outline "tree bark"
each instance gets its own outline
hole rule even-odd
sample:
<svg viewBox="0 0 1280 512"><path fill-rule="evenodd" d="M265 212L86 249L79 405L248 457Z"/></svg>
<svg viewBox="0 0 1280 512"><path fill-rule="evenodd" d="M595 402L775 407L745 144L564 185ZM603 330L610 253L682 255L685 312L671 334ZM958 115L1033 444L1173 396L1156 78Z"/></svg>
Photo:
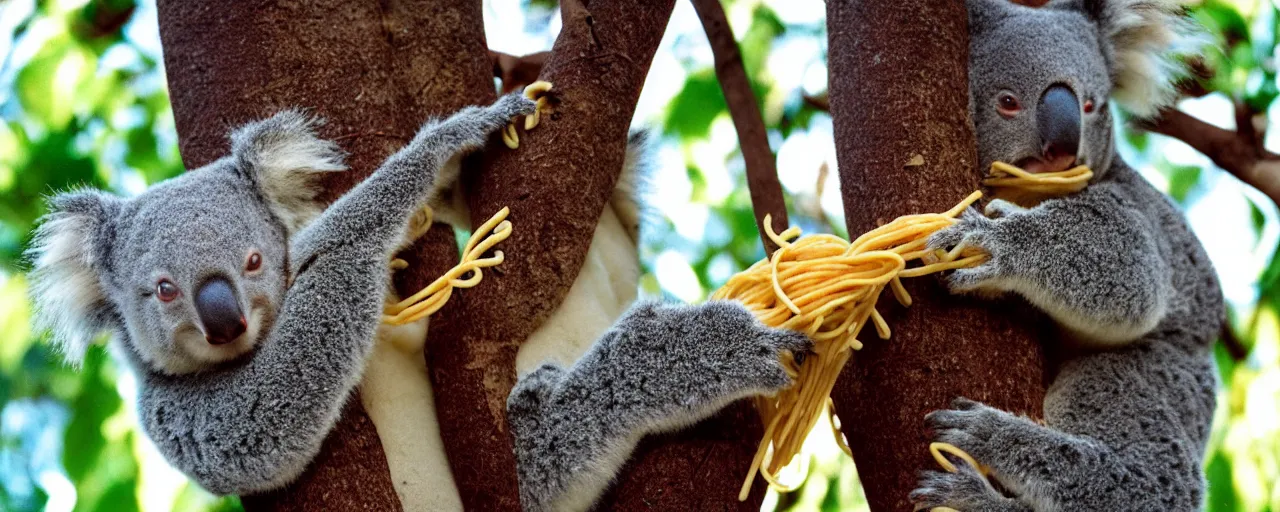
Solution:
<svg viewBox="0 0 1280 512"><path fill-rule="evenodd" d="M979 186L974 134L968 115L967 72L968 51L967 16L963 0L828 0L830 97L843 199L849 233L857 234L904 214L946 211ZM910 279L906 284L917 304L905 309L888 300L880 307L894 332L890 341L868 340L843 371L833 397L873 511L911 510L906 496L915 487L917 471L932 467L923 417L931 410L946 408L955 397L965 396L1014 412L1040 417L1045 385L1044 358L1033 323L1040 317L1025 306L949 295L934 278ZM906 166L919 155L924 165Z"/></svg>
<svg viewBox="0 0 1280 512"><path fill-rule="evenodd" d="M587 6L575 1L561 2L563 28L538 78L554 84L549 95L552 113L542 115L538 129L521 133L519 151L490 151L483 172L464 177L474 226L481 223L502 207L510 207L513 233L499 248L506 254L505 262L485 277L484 284L456 295L432 320L427 355L444 441L464 505L473 510L519 510L518 491L512 442L505 415L506 398L516 379L514 363L519 346L559 305L576 278L597 224L623 166L629 124L642 86L675 0L634 1L596 1Z"/></svg>
<svg viewBox="0 0 1280 512"><path fill-rule="evenodd" d="M424 120L493 98L480 3L445 0L410 0L376 3L329 0L275 3L250 7L228 0L207 2L160 0L158 7L164 56L183 160L189 169L199 167L226 154L228 129L287 107L305 107L329 120L321 135L338 140L349 155L350 171L336 175L326 184L329 198L335 198L373 171L383 159L408 141ZM298 481L276 492L243 498L248 510L400 510L377 433L354 395L316 460ZM401 294L420 288L458 257L451 230L441 229L416 246L408 260L422 264L396 277Z"/></svg>

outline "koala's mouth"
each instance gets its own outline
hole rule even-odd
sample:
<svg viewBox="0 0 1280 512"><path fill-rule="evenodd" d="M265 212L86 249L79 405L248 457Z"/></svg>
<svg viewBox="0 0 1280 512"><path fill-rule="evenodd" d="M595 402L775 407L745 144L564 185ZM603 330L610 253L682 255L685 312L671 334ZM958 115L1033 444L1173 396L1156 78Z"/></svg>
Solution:
<svg viewBox="0 0 1280 512"><path fill-rule="evenodd" d="M1050 159L1046 159L1034 157L1025 158L1015 163L1016 166L1031 173L1047 173L1065 171L1075 166L1077 162L1077 158L1073 155L1064 155Z"/></svg>

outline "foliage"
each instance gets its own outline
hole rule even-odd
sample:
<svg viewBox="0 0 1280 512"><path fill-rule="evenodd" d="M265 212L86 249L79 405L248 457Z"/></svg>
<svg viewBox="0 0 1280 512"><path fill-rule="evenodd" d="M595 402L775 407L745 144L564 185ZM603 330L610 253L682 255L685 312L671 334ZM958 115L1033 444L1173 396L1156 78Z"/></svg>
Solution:
<svg viewBox="0 0 1280 512"><path fill-rule="evenodd" d="M80 371L66 367L31 328L22 254L47 193L85 184L131 194L182 170L159 54L154 4L135 0L11 0L0 7L0 44L6 48L0 79L0 370L0 510L235 510L236 499L214 499L168 468L137 430L131 404L135 383L115 366L106 352L94 349ZM1250 355L1236 361L1223 346L1218 351L1224 386L1207 463L1211 511L1280 511L1280 259L1271 258L1280 234L1275 207L1176 142L1121 128L1123 155L1185 207L1212 252L1231 300L1233 327ZM642 248L644 293L696 301L763 255L750 207L740 154L701 27L687 2L680 1L642 97L636 124L660 128L651 215ZM757 92L788 195L792 222L808 232L843 232L829 117L805 97L819 95L826 86L824 3L819 0L737 0L726 5L731 25L738 36L753 89ZM1270 111L1278 95L1274 62L1278 16L1271 2L1204 0L1193 11L1217 43L1204 61L1218 72L1206 85L1214 94L1184 105L1189 112L1230 125L1234 97L1262 112ZM769 497L765 508L780 510L866 510L853 466L825 431L817 431L808 464L792 478L809 477L797 492ZM486 0L489 43L497 50L518 54L548 48L558 26L555 0Z"/></svg>

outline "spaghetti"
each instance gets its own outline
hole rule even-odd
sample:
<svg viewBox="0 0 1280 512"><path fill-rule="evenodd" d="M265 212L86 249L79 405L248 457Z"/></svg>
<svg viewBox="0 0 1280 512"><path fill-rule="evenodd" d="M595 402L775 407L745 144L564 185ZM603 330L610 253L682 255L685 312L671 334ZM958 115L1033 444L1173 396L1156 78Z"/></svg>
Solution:
<svg viewBox="0 0 1280 512"><path fill-rule="evenodd" d="M444 306L455 288L470 288L479 283L483 277L482 269L499 265L504 259L503 251L496 251L492 257L480 257L498 243L510 236L511 224L506 218L510 211L505 206L474 232L463 249L461 261L457 265L415 294L385 308L381 322L393 325L401 325L414 322L432 314ZM431 211L424 207L426 224L418 225L419 218L415 217L416 234L420 235L430 228ZM405 268L402 259L399 264L393 261L392 268Z"/></svg>
<svg viewBox="0 0 1280 512"><path fill-rule="evenodd" d="M764 224L767 236L780 247L771 257L734 276L711 298L740 300L763 324L805 332L815 343L814 354L808 355L803 365L797 365L789 354L784 361L797 384L770 397L756 399L767 429L738 498L745 500L757 470L773 487L789 491L774 476L798 454L806 436L823 414L829 414L831 389L853 350L861 349L858 333L870 322L883 340L889 338L890 328L874 307L882 291L887 287L904 306L911 302L899 279L980 264L988 255L968 252L962 245L949 251L927 249L927 236L953 224L958 215L982 196L976 191L959 204L945 213L906 215L848 242L834 235L818 234L798 238L801 230L793 227L778 234L773 232L768 216ZM907 262L924 263L908 269Z"/></svg>
<svg viewBox="0 0 1280 512"><path fill-rule="evenodd" d="M906 215L866 233L851 242L829 234L801 236L796 226L775 234L767 215L764 224L766 235L780 247L770 257L733 276L712 298L739 300L765 325L804 332L815 342L814 349L800 365L788 353L783 360L796 384L772 396L757 397L756 403L766 429L738 499L745 501L757 471L773 488L783 492L795 490L779 482L775 475L794 460L808 434L823 414L837 424L830 395L838 375L854 351L863 347L857 336L869 322L882 340L890 337L891 329L874 307L886 286L904 307L912 302L900 280L983 263L989 255L961 244L948 251L927 249L928 236L955 223L957 216L983 195L976 191L945 213ZM984 185L1042 196L1059 196L1083 190L1093 175L1085 165L1055 173L1032 173L998 161ZM929 448L944 469L956 469L939 452L953 453L979 469L983 467L957 447L936 442ZM841 433L836 429L836 442L846 453L850 453Z"/></svg>

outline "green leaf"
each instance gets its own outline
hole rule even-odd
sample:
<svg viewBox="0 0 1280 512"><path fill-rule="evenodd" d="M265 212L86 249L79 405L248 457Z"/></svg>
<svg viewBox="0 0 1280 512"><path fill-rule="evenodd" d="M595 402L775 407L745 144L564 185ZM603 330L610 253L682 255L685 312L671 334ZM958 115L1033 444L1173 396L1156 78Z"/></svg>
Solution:
<svg viewBox="0 0 1280 512"><path fill-rule="evenodd" d="M64 127L72 119L74 100L77 89L86 77L92 76L96 62L95 55L64 36L55 38L50 42L28 63L18 73L16 80L17 95L24 112L40 120L46 125L56 128Z"/></svg>
<svg viewBox="0 0 1280 512"><path fill-rule="evenodd" d="M1171 166L1168 172L1169 176L1169 194L1179 203L1184 203L1190 191L1198 184L1202 169L1198 166Z"/></svg>
<svg viewBox="0 0 1280 512"><path fill-rule="evenodd" d="M664 133L676 135L684 139L705 139L709 134L711 124L717 116L727 109L725 100L713 70L707 68L690 74L680 92L673 98L668 107Z"/></svg>
<svg viewBox="0 0 1280 512"><path fill-rule="evenodd" d="M1206 469L1206 475L1208 483L1206 512L1233 512L1239 509L1239 500L1236 494L1231 469L1231 462L1222 451L1214 453Z"/></svg>
<svg viewBox="0 0 1280 512"><path fill-rule="evenodd" d="M73 414L64 438L64 446L63 463L69 477L74 481L80 481L87 475L97 462L106 445L102 430L103 423L121 407L121 401L113 383L102 379L102 371L107 359L106 351L101 350L90 350L85 360L81 373L81 391L71 404Z"/></svg>

